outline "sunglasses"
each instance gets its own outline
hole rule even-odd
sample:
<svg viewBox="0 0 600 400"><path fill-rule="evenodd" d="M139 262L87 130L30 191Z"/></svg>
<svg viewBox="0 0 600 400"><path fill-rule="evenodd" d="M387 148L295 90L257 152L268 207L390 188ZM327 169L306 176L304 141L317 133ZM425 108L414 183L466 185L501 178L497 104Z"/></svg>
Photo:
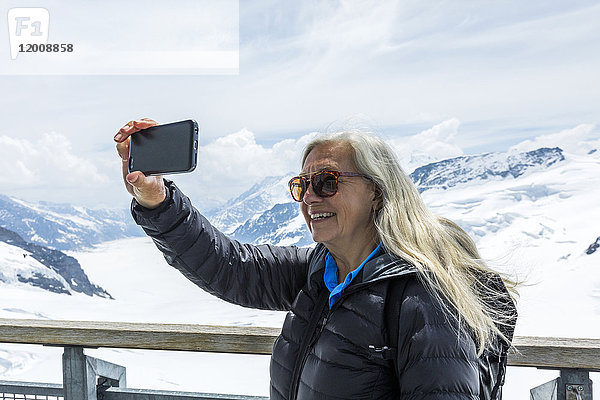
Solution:
<svg viewBox="0 0 600 400"><path fill-rule="evenodd" d="M305 176L298 176L291 179L288 184L291 195L294 200L298 202L302 201L310 184L314 193L320 197L330 197L335 195L338 190L339 176L354 177L362 177L367 179L371 179L368 176L363 174L350 172L328 171L319 171L308 178Z"/></svg>

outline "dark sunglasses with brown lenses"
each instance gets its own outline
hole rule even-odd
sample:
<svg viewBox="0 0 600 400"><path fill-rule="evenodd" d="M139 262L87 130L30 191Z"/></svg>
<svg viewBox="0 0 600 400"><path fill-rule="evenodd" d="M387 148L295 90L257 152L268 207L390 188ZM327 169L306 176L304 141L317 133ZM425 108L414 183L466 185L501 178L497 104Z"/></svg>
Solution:
<svg viewBox="0 0 600 400"><path fill-rule="evenodd" d="M313 174L309 177L303 176L298 176L291 179L288 184L293 199L298 202L302 201L310 183L314 193L320 197L330 197L336 194L338 190L338 180L340 176L353 177L361 177L371 180L368 176L363 174L351 172L327 171L320 171Z"/></svg>

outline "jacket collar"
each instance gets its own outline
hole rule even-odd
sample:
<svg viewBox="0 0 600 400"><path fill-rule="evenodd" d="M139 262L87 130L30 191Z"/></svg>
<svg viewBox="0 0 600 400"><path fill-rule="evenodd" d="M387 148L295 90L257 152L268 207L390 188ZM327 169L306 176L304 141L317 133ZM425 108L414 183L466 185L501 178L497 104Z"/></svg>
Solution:
<svg viewBox="0 0 600 400"><path fill-rule="evenodd" d="M364 283L377 280L394 278L417 272L416 268L405 260L393 254L386 252L371 260L364 265L362 272L355 277L357 283Z"/></svg>
<svg viewBox="0 0 600 400"><path fill-rule="evenodd" d="M377 281L385 279L391 279L410 274L416 273L417 269L411 264L399 257L387 252L385 252L365 263L363 268L349 286ZM324 245L320 243L316 245L309 263L309 274L308 285L310 290L313 286L320 287L324 285L323 278L325 266L325 257L328 251Z"/></svg>

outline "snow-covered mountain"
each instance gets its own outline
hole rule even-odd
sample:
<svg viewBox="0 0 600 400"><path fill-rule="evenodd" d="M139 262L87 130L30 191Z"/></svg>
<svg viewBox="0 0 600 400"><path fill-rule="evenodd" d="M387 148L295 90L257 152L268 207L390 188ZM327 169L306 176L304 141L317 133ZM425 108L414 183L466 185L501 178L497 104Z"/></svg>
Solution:
<svg viewBox="0 0 600 400"><path fill-rule="evenodd" d="M95 210L67 204L59 204L44 202L33 204L11 197L0 195L0 226L17 233L27 241L44 246L61 250L71 250L85 248L106 241L127 237L144 235L142 230L136 226L127 210Z"/></svg>
<svg viewBox="0 0 600 400"><path fill-rule="evenodd" d="M0 227L0 281L9 284L20 283L27 284L47 290L54 293L70 294L74 292L83 293L89 296L96 296L108 298L112 298L109 293L99 286L92 284L76 259L60 251L29 243L24 240L16 233L7 229Z"/></svg>
<svg viewBox="0 0 600 400"><path fill-rule="evenodd" d="M71 294L77 292L92 296L111 298L110 294L102 288L91 283L77 260L61 251L89 248L96 244L111 240L143 235L142 230L135 225L128 210L94 210L76 206L43 202L33 204L14 198L0 195L0 281L9 284L24 284L37 287L55 293Z"/></svg>
<svg viewBox="0 0 600 400"><path fill-rule="evenodd" d="M294 173L290 172L283 176L271 176L254 185L246 192L219 208L207 213L207 217L218 229L239 241L257 244L262 243L268 243L278 245L288 245L307 246L313 243L302 216L299 211L298 203L291 200L288 189L288 183Z"/></svg>
<svg viewBox="0 0 600 400"><path fill-rule="evenodd" d="M510 176L516 178L530 171L543 169L564 160L563 152L559 147L554 148L540 148L536 150L514 154L500 153L487 153L479 155L463 156L449 159L425 165L415 169L410 176L421 192L435 187L446 189L460 184L478 180L495 179L502 179Z"/></svg>
<svg viewBox="0 0 600 400"><path fill-rule="evenodd" d="M303 217L300 213L298 203L294 202L289 202L282 204L276 204L266 211L248 220L238 227L230 236L235 239L244 242L257 243L270 243L280 245L288 245L307 246L313 243L312 238L305 226L305 222Z"/></svg>
<svg viewBox="0 0 600 400"><path fill-rule="evenodd" d="M242 225L253 219L258 219L262 213L272 209L277 204L284 204L290 201L288 194L287 184L293 174L291 172L283 176L270 176L265 178L260 182L254 185L248 190L239 196L229 201L223 206L211 211L206 214L210 221L223 232L227 234L231 234Z"/></svg>

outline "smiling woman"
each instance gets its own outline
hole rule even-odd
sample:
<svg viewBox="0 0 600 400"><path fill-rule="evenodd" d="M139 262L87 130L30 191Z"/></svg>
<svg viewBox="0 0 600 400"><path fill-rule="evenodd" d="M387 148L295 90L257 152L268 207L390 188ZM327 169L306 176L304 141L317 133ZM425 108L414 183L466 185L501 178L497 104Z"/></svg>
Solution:
<svg viewBox="0 0 600 400"><path fill-rule="evenodd" d="M291 196L298 202L316 245L312 248L243 244L229 239L210 224L172 182L122 168L125 185L134 198L132 205L133 216L164 254L167 261L200 287L227 301L247 307L288 311L281 334L274 344L270 367L272 399L438 399L500 399L506 364L506 357L516 322L514 303L502 279L482 262L473 241L458 225L427 210L416 189L400 167L391 149L379 138L364 132L342 132L316 137L304 150L301 174L289 181ZM129 136L156 123L148 119L130 122L115 137L123 165L127 165Z"/></svg>
<svg viewBox="0 0 600 400"><path fill-rule="evenodd" d="M306 156L303 163L303 173L310 176L311 185L305 184L306 189L298 195L301 205L301 209L314 241L325 245L336 261L339 270L338 279L342 280L372 252L379 242L378 236L375 228L373 215L377 207L376 186L368 176L357 172L351 154L351 147L344 143L334 142L315 147Z"/></svg>

